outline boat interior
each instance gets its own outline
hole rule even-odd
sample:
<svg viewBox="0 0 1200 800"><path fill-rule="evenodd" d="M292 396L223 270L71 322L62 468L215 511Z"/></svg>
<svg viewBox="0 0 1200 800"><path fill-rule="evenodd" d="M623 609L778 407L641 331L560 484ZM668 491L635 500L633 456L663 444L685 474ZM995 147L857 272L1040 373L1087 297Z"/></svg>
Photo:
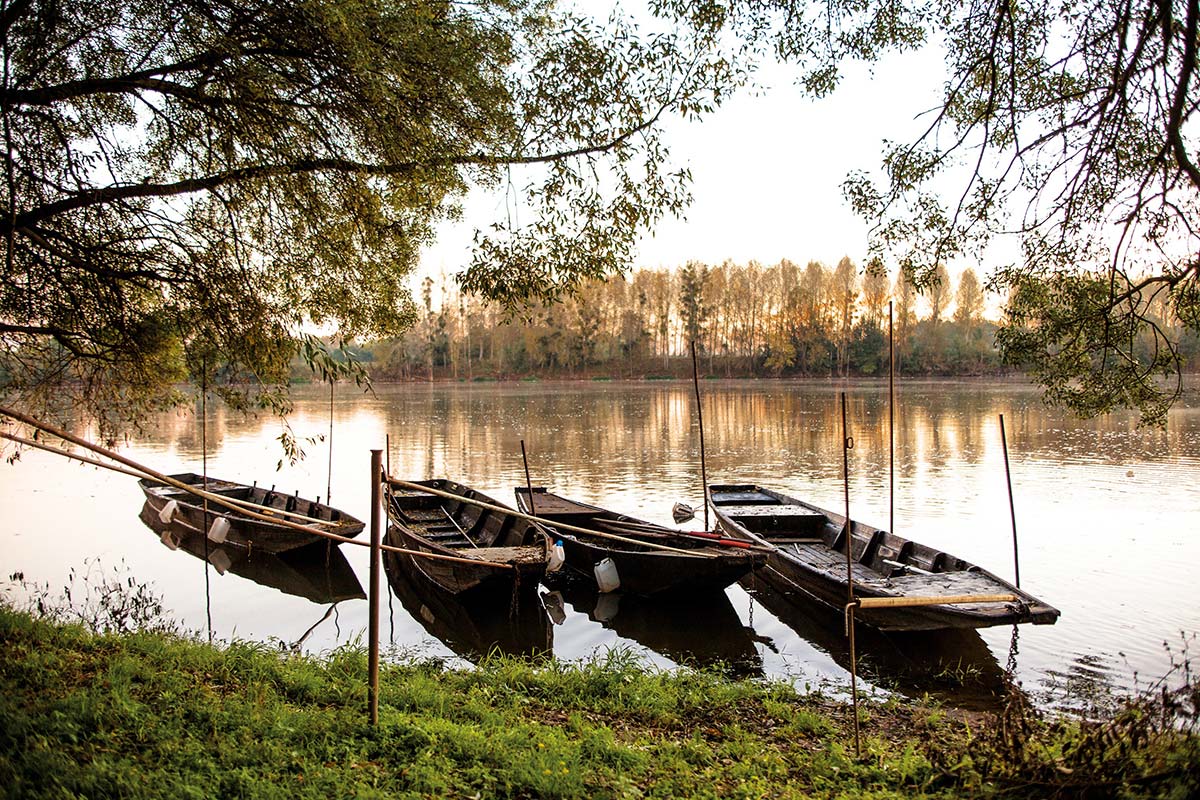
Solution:
<svg viewBox="0 0 1200 800"><path fill-rule="evenodd" d="M536 528L527 521L509 514L501 514L461 500L453 500L411 489L392 487L389 492L394 513L406 524L417 530L423 537L441 546L453 549L518 547L535 543ZM466 499L474 499L495 505L495 501L472 490L447 481L422 482L434 489L461 495Z"/></svg>
<svg viewBox="0 0 1200 800"><path fill-rule="evenodd" d="M254 485L250 486L223 480L208 478L206 491L235 500L244 501L270 509L275 509L298 514L324 521L339 522L343 516L341 512L316 500L302 498L296 493L277 492L274 487L268 489ZM202 498L185 490L170 486L159 486L154 489L154 494L167 499L186 499L192 502L200 502ZM204 487L205 481L201 475L189 474L170 476L175 479L198 488Z"/></svg>
<svg viewBox="0 0 1200 800"><path fill-rule="evenodd" d="M758 486L711 486L710 500L714 508L742 527L819 569L845 568L846 530L842 517ZM964 571L977 571L978 567L951 555L882 530L856 522L851 525L851 558L856 572L863 572L863 578L883 576L887 578Z"/></svg>

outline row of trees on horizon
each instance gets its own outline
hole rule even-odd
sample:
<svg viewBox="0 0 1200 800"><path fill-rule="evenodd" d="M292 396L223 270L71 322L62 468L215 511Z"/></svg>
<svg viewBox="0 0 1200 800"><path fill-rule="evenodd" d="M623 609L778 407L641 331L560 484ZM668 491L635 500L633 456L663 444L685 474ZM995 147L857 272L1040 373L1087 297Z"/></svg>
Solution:
<svg viewBox="0 0 1200 800"><path fill-rule="evenodd" d="M690 373L689 343L695 341L705 374L724 377L865 376L885 374L888 367L888 305L891 301L897 369L911 375L995 375L1006 369L993 342L998 322L985 318L988 297L974 269L965 269L955 281L942 266L937 281L920 292L903 273L894 278L879 268L861 269L847 256L831 268L816 260L802 266L786 259L772 266L726 262L716 267L693 261L678 269L639 269L605 280L591 280L560 302L538 304L519 317L457 290L444 277L439 287L431 277L422 281L420 320L401 337L368 343L366 359L375 379L510 377L524 375L575 377L677 377Z"/></svg>

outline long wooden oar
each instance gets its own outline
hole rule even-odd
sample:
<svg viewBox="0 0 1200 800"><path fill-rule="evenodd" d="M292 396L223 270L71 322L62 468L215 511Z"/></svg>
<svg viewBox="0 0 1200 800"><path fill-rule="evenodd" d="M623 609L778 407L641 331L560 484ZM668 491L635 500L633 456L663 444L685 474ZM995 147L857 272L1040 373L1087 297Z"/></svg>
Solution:
<svg viewBox="0 0 1200 800"><path fill-rule="evenodd" d="M642 547L696 557L713 558L712 554L690 551L603 532L543 518L513 510L419 484L387 476L385 482L390 486L412 490L466 503L488 510L510 515L553 528L617 541Z"/></svg>
<svg viewBox="0 0 1200 800"><path fill-rule="evenodd" d="M201 497L208 495L211 502L242 514L250 519L256 519L303 532L341 543L369 547L370 543L362 542L321 529L258 513L252 510L239 508L226 498L191 487L107 449L17 411L0 406L0 414L11 418L116 461L160 482ZM447 561L501 569L516 569L513 565L476 559L463 558L385 545L381 545L382 550L435 560Z"/></svg>
<svg viewBox="0 0 1200 800"><path fill-rule="evenodd" d="M602 519L596 519L597 524L612 528L621 529L644 536L658 536L670 538L678 538L706 543L715 546L771 552L774 548L757 545L747 541L728 538L718 533L695 531L680 531L652 524L627 522L622 520Z"/></svg>
<svg viewBox="0 0 1200 800"><path fill-rule="evenodd" d="M0 432L0 437L31 447L116 472L143 480L159 481L151 475L104 462L47 445L40 442L4 432ZM269 515L276 514L320 524L328 524L329 520L324 520L285 510L271 507L245 500L221 495L227 501L241 507L251 509L261 509ZM207 492L201 489L196 491L202 496Z"/></svg>

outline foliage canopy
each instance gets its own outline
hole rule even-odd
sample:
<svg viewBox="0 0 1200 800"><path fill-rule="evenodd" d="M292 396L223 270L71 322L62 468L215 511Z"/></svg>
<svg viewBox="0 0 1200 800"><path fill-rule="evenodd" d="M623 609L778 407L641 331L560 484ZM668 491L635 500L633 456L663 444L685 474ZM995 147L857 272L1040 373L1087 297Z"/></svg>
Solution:
<svg viewBox="0 0 1200 800"><path fill-rule="evenodd" d="M462 277L464 287L507 303L547 296L622 266L640 232L687 201L686 171L670 168L657 125L667 115L694 115L709 109L739 77L699 36L642 34L619 19L603 25L561 10L547 0L302 0L285 4L263 0L4 0L0 5L0 109L5 155L0 191L0 386L27 399L71 388L76 402L109 421L128 419L172 397L171 383L187 377L235 377L278 390L287 381L289 361L298 355L327 376L346 371L342 362L304 331L320 330L340 339L395 334L411 323L416 309L403 281L439 221L459 215L458 201L470 186L508 186L518 208L477 237L475 259ZM279 391L265 394L268 403L286 405Z"/></svg>
<svg viewBox="0 0 1200 800"><path fill-rule="evenodd" d="M1145 421L1159 423L1180 391L1178 337L1167 330L1171 322L1200 331L1200 238L1195 224L1200 210L1200 170L1195 149L1200 0L892 0L884 3L865 0L654 0L656 9L701 29L734 31L754 57L774 56L800 65L802 87L817 97L834 91L849 61L879 62L889 52L934 46L944 50L947 73L942 100L917 140L886 145L879 177L857 171L843 186L855 210L874 221L873 251L888 255L923 289L934 284L938 264L957 258L974 261L998 235L1015 235L1021 243L1020 261L996 271L990 286L1008 295L1009 318L998 339L1007 360L1030 369L1047 390L1047 398L1089 416L1122 404L1139 408Z"/></svg>

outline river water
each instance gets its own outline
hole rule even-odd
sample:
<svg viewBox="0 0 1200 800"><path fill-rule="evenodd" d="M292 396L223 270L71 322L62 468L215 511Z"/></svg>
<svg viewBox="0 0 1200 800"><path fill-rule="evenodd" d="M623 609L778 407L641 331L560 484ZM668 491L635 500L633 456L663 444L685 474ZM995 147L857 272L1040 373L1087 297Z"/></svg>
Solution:
<svg viewBox="0 0 1200 800"><path fill-rule="evenodd" d="M952 702L987 705L1010 661L1024 690L1042 706L1069 707L1109 693L1141 690L1185 656L1200 625L1200 398L1191 393L1172 411L1166 431L1140 430L1131 414L1083 422L1042 405L1037 389L1016 384L903 381L897 389L893 511L890 507L887 384L739 381L702 383L709 482L756 482L837 511L844 506L839 393L847 394L851 516L897 533L948 551L1011 579L1014 547L998 418L1004 415L1012 471L1022 586L1063 612L1058 624L945 636L861 636L862 669L868 686L914 694L932 690ZM300 387L290 425L307 443L304 461L279 468L281 423L270 416L249 417L210 402L204 445L196 411L169 412L122 446L122 453L164 472L199 471L206 449L208 474L323 497L365 521L369 515L369 450L385 448L392 475L408 478L450 477L511 504L513 487L525 482L520 443L524 440L533 481L568 496L667 525L676 500L701 508L699 439L691 384L649 381L383 385L370 394L339 385L331 405L328 387ZM26 585L7 580L0 587L19 603L36 583L56 590L87 575L120 574L150 585L184 627L224 638L250 639L317 652L365 640L367 602L265 586L164 546L137 518L143 499L134 479L27 450L15 464L0 464L0 558L4 577L22 571ZM736 673L790 679L801 685L841 684L849 662L841 620L735 585L722 597L653 602L568 592L560 624L522 621L517 632L566 659L589 658L621 647L655 667L721 661ZM396 589L383 613L383 635L397 654L461 661L489 642L489 627L476 619L449 631L435 618L454 614ZM365 548L342 546L349 564L365 587L368 561ZM507 618L498 640L513 648L514 619Z"/></svg>

